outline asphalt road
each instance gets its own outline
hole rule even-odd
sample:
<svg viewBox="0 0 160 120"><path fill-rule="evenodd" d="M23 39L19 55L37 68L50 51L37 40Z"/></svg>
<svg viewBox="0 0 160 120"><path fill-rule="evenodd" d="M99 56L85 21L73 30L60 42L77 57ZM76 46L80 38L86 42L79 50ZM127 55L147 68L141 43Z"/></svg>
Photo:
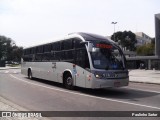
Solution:
<svg viewBox="0 0 160 120"><path fill-rule="evenodd" d="M160 111L160 85L149 84L137 83L130 83L128 87L109 89L93 90L75 87L77 88L74 90L67 90L60 84L39 79L30 80L25 76L20 73L20 69L11 69L9 70L0 70L0 96L26 109L33 111ZM136 120L140 119L141 120L146 119L150 120L150 118L135 117ZM128 117L122 118L109 118L114 119L120 120L129 119ZM99 117L93 118L89 117L88 119L105 119L107 118ZM159 120L159 118L155 117L151 119ZM72 118L75 119L82 119L80 118ZM69 119L67 118L60 118L63 119Z"/></svg>

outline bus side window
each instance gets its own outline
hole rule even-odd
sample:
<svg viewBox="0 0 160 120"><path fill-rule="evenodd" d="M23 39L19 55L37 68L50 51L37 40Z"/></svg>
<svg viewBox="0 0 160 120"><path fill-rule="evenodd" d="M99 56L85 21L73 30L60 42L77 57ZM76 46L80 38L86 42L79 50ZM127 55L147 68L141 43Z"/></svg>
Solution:
<svg viewBox="0 0 160 120"><path fill-rule="evenodd" d="M85 52L85 68L89 68L90 70L90 65L88 55L86 49Z"/></svg>
<svg viewBox="0 0 160 120"><path fill-rule="evenodd" d="M73 39L67 39L69 40L65 40L61 42L61 50L68 50L73 49Z"/></svg>
<svg viewBox="0 0 160 120"><path fill-rule="evenodd" d="M30 52L31 54L35 54L36 49L35 48L31 48Z"/></svg>
<svg viewBox="0 0 160 120"><path fill-rule="evenodd" d="M37 47L36 48L36 53L43 53L43 46L39 46Z"/></svg>
<svg viewBox="0 0 160 120"><path fill-rule="evenodd" d="M73 44L74 42L74 48L77 49L81 48L85 48L85 44L81 44L82 40L78 38L75 38Z"/></svg>
<svg viewBox="0 0 160 120"><path fill-rule="evenodd" d="M34 50L33 52L34 48L27 48L29 49L25 49L23 52L23 60L27 62L33 61L34 60L33 56L34 58Z"/></svg>
<svg viewBox="0 0 160 120"><path fill-rule="evenodd" d="M55 59L55 52L53 50L50 55L50 61L54 61Z"/></svg>
<svg viewBox="0 0 160 120"><path fill-rule="evenodd" d="M38 61L42 61L43 57L43 54L36 54L35 56L35 60Z"/></svg>
<svg viewBox="0 0 160 120"><path fill-rule="evenodd" d="M51 53L47 52L49 53L45 53L44 52L42 61L50 61L51 59Z"/></svg>
<svg viewBox="0 0 160 120"><path fill-rule="evenodd" d="M49 52L51 52L51 44L48 44L44 45L44 53Z"/></svg>
<svg viewBox="0 0 160 120"><path fill-rule="evenodd" d="M56 61L60 61L61 56L61 52L59 51L57 52L55 52L55 56L54 57Z"/></svg>
<svg viewBox="0 0 160 120"><path fill-rule="evenodd" d="M76 53L76 64L81 67L84 68L85 67L84 64L84 55L83 50L77 50Z"/></svg>
<svg viewBox="0 0 160 120"><path fill-rule="evenodd" d="M51 50L54 51L60 51L60 42L54 42L52 45L52 46Z"/></svg>
<svg viewBox="0 0 160 120"><path fill-rule="evenodd" d="M76 53L76 64L83 68L89 68L90 69L89 61L88 56L86 49L79 49L81 50L77 50Z"/></svg>
<svg viewBox="0 0 160 120"><path fill-rule="evenodd" d="M31 49L25 49L24 51L24 55L28 55L31 54Z"/></svg>

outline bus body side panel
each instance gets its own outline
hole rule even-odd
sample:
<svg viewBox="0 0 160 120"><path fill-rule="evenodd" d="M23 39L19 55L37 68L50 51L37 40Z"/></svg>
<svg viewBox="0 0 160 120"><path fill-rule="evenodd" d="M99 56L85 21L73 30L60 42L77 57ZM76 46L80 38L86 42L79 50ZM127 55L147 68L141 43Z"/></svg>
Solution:
<svg viewBox="0 0 160 120"><path fill-rule="evenodd" d="M86 70L76 65L76 67L73 67L73 63L63 62L26 62L22 63L21 73L27 76L28 76L28 69L31 68L32 74L33 77L43 79L52 81L56 82L63 83L63 72L66 70L71 71L71 75L72 75L74 81L74 85L77 86L82 87L86 87L86 81L85 83L86 77Z"/></svg>
<svg viewBox="0 0 160 120"><path fill-rule="evenodd" d="M56 75L58 80L56 80L60 83L63 83L63 72L67 71L71 72L69 71L72 71L73 67L73 64L72 63L62 62L56 62L56 69L55 67ZM71 74L72 74L73 73L71 73ZM74 80L74 79L73 78L73 80Z"/></svg>
<svg viewBox="0 0 160 120"><path fill-rule="evenodd" d="M99 79L95 78L94 74L76 65L76 67L74 68L72 63L62 62L56 62L56 68L53 69L53 62L26 62L22 63L21 73L27 76L28 76L28 68L31 68L33 76L34 77L44 79L61 83L63 83L63 73L66 69L70 70L74 81L74 85L77 86L87 88L100 88L117 87L128 86L129 80L129 78L110 79ZM118 85L115 84L118 83ZM30 67L31 66L33 67Z"/></svg>
<svg viewBox="0 0 160 120"><path fill-rule="evenodd" d="M85 77L86 81L85 79L86 83L86 88L92 88L92 84L93 82L92 77L92 73L86 70L86 79Z"/></svg>
<svg viewBox="0 0 160 120"><path fill-rule="evenodd" d="M77 66L73 67L73 63L61 62L57 62L56 65L57 63L57 67L56 69L58 78L58 82L62 83L63 81L63 75L62 75L65 70L70 71L71 71L72 77L74 81L75 82L73 82L75 86L84 87L85 87L85 70L82 68L76 65Z"/></svg>
<svg viewBox="0 0 160 120"><path fill-rule="evenodd" d="M21 65L21 74L28 76L28 68L26 66L26 62L23 62Z"/></svg>
<svg viewBox="0 0 160 120"><path fill-rule="evenodd" d="M28 69L31 68L32 74L33 77L38 78L49 80L55 81L55 82L57 81L57 77L55 77L55 74L52 68L52 62L24 62L26 63L22 63L21 73L27 76L28 76Z"/></svg>
<svg viewBox="0 0 160 120"><path fill-rule="evenodd" d="M53 81L57 82L57 79L55 71L53 71L52 66L52 62L35 62L34 64L34 68L32 68L33 70L32 69L33 73L33 77L44 79Z"/></svg>
<svg viewBox="0 0 160 120"><path fill-rule="evenodd" d="M75 77L76 81L74 82L76 82L76 86L82 87L86 87L86 81L85 83L86 79L86 70L83 68L76 65L75 70L73 70L76 75L76 79Z"/></svg>

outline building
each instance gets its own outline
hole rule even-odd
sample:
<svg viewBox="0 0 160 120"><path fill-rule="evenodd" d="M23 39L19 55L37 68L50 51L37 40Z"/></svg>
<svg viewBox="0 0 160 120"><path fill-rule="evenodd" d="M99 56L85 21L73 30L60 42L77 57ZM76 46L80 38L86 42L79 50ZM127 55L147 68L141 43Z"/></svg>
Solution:
<svg viewBox="0 0 160 120"><path fill-rule="evenodd" d="M136 47L137 46L141 46L146 44L151 43L152 39L151 37L142 32L137 32L135 33L137 41Z"/></svg>
<svg viewBox="0 0 160 120"><path fill-rule="evenodd" d="M155 17L155 45L156 43L155 48L156 48L155 51L156 56L159 56L160 58L160 13L158 14L156 14Z"/></svg>
<svg viewBox="0 0 160 120"><path fill-rule="evenodd" d="M141 56L131 57L127 57L127 59L128 67L132 69L135 68L135 69L139 68L142 63L145 64L145 68L148 69L155 69L160 70L160 12L159 14L155 14L155 56ZM147 44L150 40L150 37L146 35L143 33L139 33L135 36L137 36L137 38L142 38L136 41L140 42L139 43L139 45L141 45L145 44L145 40L144 43L142 42L145 38Z"/></svg>

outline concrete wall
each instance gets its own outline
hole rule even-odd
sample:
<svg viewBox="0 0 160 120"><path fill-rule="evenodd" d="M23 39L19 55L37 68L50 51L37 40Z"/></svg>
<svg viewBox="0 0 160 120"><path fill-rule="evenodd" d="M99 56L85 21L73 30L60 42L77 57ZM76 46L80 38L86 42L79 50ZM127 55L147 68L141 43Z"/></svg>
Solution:
<svg viewBox="0 0 160 120"><path fill-rule="evenodd" d="M156 42L155 49L156 47L155 52L156 56L160 56L160 14L156 14L155 17L155 44Z"/></svg>

